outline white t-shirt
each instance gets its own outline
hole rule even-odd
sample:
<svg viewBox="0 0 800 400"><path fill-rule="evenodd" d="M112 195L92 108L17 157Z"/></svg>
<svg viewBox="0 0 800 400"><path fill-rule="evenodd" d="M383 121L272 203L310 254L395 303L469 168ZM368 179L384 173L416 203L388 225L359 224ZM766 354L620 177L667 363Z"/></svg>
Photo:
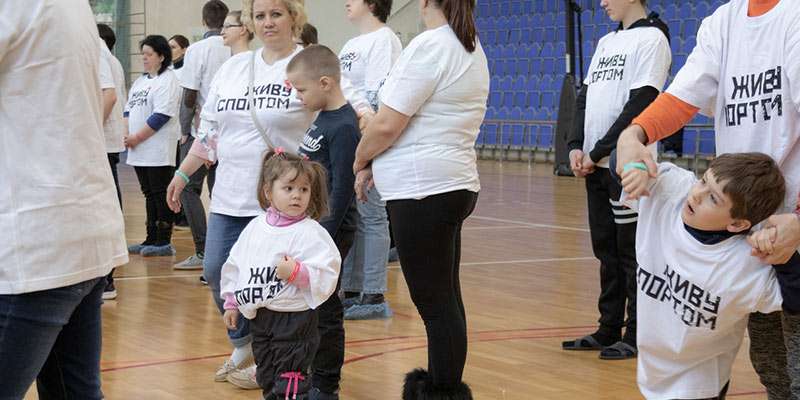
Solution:
<svg viewBox="0 0 800 400"><path fill-rule="evenodd" d="M379 105L378 94L379 90L402 51L402 45L396 34L389 27L383 27L375 31L355 37L346 43L339 54L343 78L348 80L350 84L345 91L345 95L348 100L357 110L364 105L371 107L373 111L377 111Z"/></svg>
<svg viewBox="0 0 800 400"><path fill-rule="evenodd" d="M599 40L584 82L588 87L585 112L583 152L587 154L593 150L597 142L604 137L622 112L630 97L630 91L649 86L661 90L666 81L671 63L671 52L667 38L661 30L655 27L639 27L610 32ZM596 162L599 167L608 168L608 156ZM650 148L655 158L657 149L654 143Z"/></svg>
<svg viewBox="0 0 800 400"><path fill-rule="evenodd" d="M782 300L774 269L750 255L751 248L742 234L713 245L703 245L684 228L681 212L690 189L697 179L693 173L667 163L659 165L659 174L650 191L651 195L639 201L639 218L636 239L637 259L639 266L637 273L637 309L638 381L641 392L649 400L706 398L715 397L730 379L731 369L744 335L749 314L756 311L766 313L781 309Z"/></svg>
<svg viewBox="0 0 800 400"><path fill-rule="evenodd" d="M122 216L104 145L98 64L101 44L90 7L85 0L31 0L29 1L0 1L0 170L0 227L3 243L0 247L0 295L27 293L67 286L107 275L112 268L128 261Z"/></svg>
<svg viewBox="0 0 800 400"><path fill-rule="evenodd" d="M196 42L189 46L184 57L184 62L183 67L179 69L180 84L182 87L198 91L198 96L197 101L198 107L202 107L207 99L211 83L216 73L219 69L231 56L231 49L224 45L224 41L221 35L215 35Z"/></svg>
<svg viewBox="0 0 800 400"><path fill-rule="evenodd" d="M233 56L220 69L212 82L208 98L202 110L198 138L205 144L216 140L216 152L210 152L211 158L218 161L216 180L210 205L211 212L232 216L253 216L263 213L256 196L261 163L267 146L253 121L248 103L249 67L254 52L248 51ZM274 146L294 152L298 149L304 135L314 118L314 114L306 110L287 81L286 68L292 57L303 49L299 45L291 55L270 65L263 60L261 50L256 50L255 65L254 99L258 118Z"/></svg>
<svg viewBox="0 0 800 400"><path fill-rule="evenodd" d="M394 144L374 160L373 171L376 185L384 200L415 199L464 189L475 192L480 190L474 144L485 113L490 79L486 57L479 41L473 54L466 51L448 24L438 28L426 31L417 36L402 53L380 92L380 99L382 104L410 117L408 125Z"/></svg>
<svg viewBox="0 0 800 400"><path fill-rule="evenodd" d="M120 63L103 42L100 51L99 73L101 89L114 89L117 99L108 118L103 125L105 140L106 153L116 153L123 152L125 149L123 138L125 131L125 121L123 115L124 105L127 99L124 71Z"/></svg>
<svg viewBox="0 0 800 400"><path fill-rule="evenodd" d="M747 17L748 0L732 0L721 6L702 22L697 35L697 45L688 58L684 67L679 71L667 92L700 109L703 114L715 117L716 154L743 152L760 152L770 155L777 162L787 181L786 211L794 210L800 190L800 62L800 1L781 1L766 14L756 17Z"/></svg>
<svg viewBox="0 0 800 400"><path fill-rule="evenodd" d="M229 294L234 294L241 313L248 319L254 319L258 308L265 308L280 312L295 312L315 309L327 300L333 293L337 284L341 263L339 251L328 233L318 222L309 218L286 227L270 226L263 215L252 220L241 233L222 269L220 285L220 293L223 299ZM276 277L277 265L282 258L287 255L301 263L309 273L309 286L303 290Z"/></svg>
<svg viewBox="0 0 800 400"><path fill-rule="evenodd" d="M175 166L176 160L176 143L180 136L178 114L180 105L181 93L174 71L169 68L154 78L145 73L133 83L125 109L128 114L128 124L129 134L133 135L145 126L148 118L156 112L170 117L169 121L156 131L154 135L142 142L132 149L128 149L127 164L133 166Z"/></svg>

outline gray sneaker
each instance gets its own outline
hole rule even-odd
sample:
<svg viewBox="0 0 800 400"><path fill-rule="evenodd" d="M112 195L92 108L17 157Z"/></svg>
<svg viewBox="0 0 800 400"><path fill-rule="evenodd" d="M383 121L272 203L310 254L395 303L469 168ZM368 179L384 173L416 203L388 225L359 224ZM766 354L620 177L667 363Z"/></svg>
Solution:
<svg viewBox="0 0 800 400"><path fill-rule="evenodd" d="M198 253L189 257L183 261L179 263L173 265L173 269L178 270L203 270L203 255Z"/></svg>

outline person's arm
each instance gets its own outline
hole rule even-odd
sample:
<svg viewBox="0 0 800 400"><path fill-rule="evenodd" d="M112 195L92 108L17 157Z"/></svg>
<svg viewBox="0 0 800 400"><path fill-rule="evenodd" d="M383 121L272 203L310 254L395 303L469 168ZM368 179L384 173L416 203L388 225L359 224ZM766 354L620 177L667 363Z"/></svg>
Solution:
<svg viewBox="0 0 800 400"><path fill-rule="evenodd" d="M179 119L182 136L186 137L191 135L193 122L194 122L196 108L195 107L196 103L197 91L189 89L183 88L182 100L180 104ZM189 99L189 97L194 97L194 99Z"/></svg>
<svg viewBox="0 0 800 400"><path fill-rule="evenodd" d="M783 301L783 311L795 315L800 313L800 255L796 250L787 262L783 264L772 266L775 270Z"/></svg>
<svg viewBox="0 0 800 400"><path fill-rule="evenodd" d="M113 88L108 89L102 89L103 107L103 122L106 123L110 115L117 100L116 90Z"/></svg>
<svg viewBox="0 0 800 400"><path fill-rule="evenodd" d="M329 173L331 178L331 185L329 189L329 214L320 221L321 225L328 231L331 237L335 237L353 200L354 192L354 173L352 169L355 157L355 153L359 140L357 132L344 127L331 135L327 136L329 157L331 165Z"/></svg>
<svg viewBox="0 0 800 400"><path fill-rule="evenodd" d="M569 133L568 142L568 148L570 151L575 150L582 150L584 139L584 133L586 101L588 89L587 84L582 84L578 91L576 99L576 103L575 118L573 128Z"/></svg>
<svg viewBox="0 0 800 400"><path fill-rule="evenodd" d="M367 127L366 131L357 147L353 171L357 172L367 167L372 160L381 154L394 144L403 132L410 121L410 117L399 112L384 104L382 104L378 112Z"/></svg>
<svg viewBox="0 0 800 400"><path fill-rule="evenodd" d="M133 148L150 138L168 122L170 118L169 116L159 113L153 113L147 120L144 126L135 133L126 137L125 142L126 147Z"/></svg>
<svg viewBox="0 0 800 400"><path fill-rule="evenodd" d="M596 143L594 147L589 153L590 159L596 163L609 155L616 148L617 142L622 131L629 126L633 119L640 114L656 99L659 94L659 90L651 86L647 86L631 90L629 98L622 111L605 135Z"/></svg>

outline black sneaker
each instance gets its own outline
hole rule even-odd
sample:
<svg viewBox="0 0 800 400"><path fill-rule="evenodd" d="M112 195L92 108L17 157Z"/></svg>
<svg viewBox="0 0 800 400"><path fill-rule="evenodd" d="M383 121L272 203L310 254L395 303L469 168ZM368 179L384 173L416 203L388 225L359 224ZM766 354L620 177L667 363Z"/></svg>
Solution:
<svg viewBox="0 0 800 400"><path fill-rule="evenodd" d="M199 279L202 284L207 286L208 284L207 280L206 279L202 274Z"/></svg>
<svg viewBox="0 0 800 400"><path fill-rule="evenodd" d="M117 290L116 292L115 286L113 282L109 282L104 289L104 291L102 295L102 299L105 300L112 300L116 299L117 295Z"/></svg>

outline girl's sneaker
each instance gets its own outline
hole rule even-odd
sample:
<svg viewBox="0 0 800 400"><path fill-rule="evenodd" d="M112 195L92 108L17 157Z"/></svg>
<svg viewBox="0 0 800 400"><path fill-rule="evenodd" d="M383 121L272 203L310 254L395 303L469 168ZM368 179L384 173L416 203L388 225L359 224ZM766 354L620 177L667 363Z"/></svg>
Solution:
<svg viewBox="0 0 800 400"><path fill-rule="evenodd" d="M148 243L146 242L142 242L144 243L129 245L128 248L128 252L131 254L140 254L142 250L146 247L152 246Z"/></svg>
<svg viewBox="0 0 800 400"><path fill-rule="evenodd" d="M344 320L365 320L386 319L392 317L392 312L387 301L379 304L357 304L344 310Z"/></svg>
<svg viewBox="0 0 800 400"><path fill-rule="evenodd" d="M228 373L226 378L228 382L242 389L251 390L261 388L256 381L256 365L254 364L249 367L235 370Z"/></svg>
<svg viewBox="0 0 800 400"><path fill-rule="evenodd" d="M165 245L157 246L147 246L141 249L139 254L143 257L166 256L173 256L176 254L176 250L174 248L170 243Z"/></svg>

